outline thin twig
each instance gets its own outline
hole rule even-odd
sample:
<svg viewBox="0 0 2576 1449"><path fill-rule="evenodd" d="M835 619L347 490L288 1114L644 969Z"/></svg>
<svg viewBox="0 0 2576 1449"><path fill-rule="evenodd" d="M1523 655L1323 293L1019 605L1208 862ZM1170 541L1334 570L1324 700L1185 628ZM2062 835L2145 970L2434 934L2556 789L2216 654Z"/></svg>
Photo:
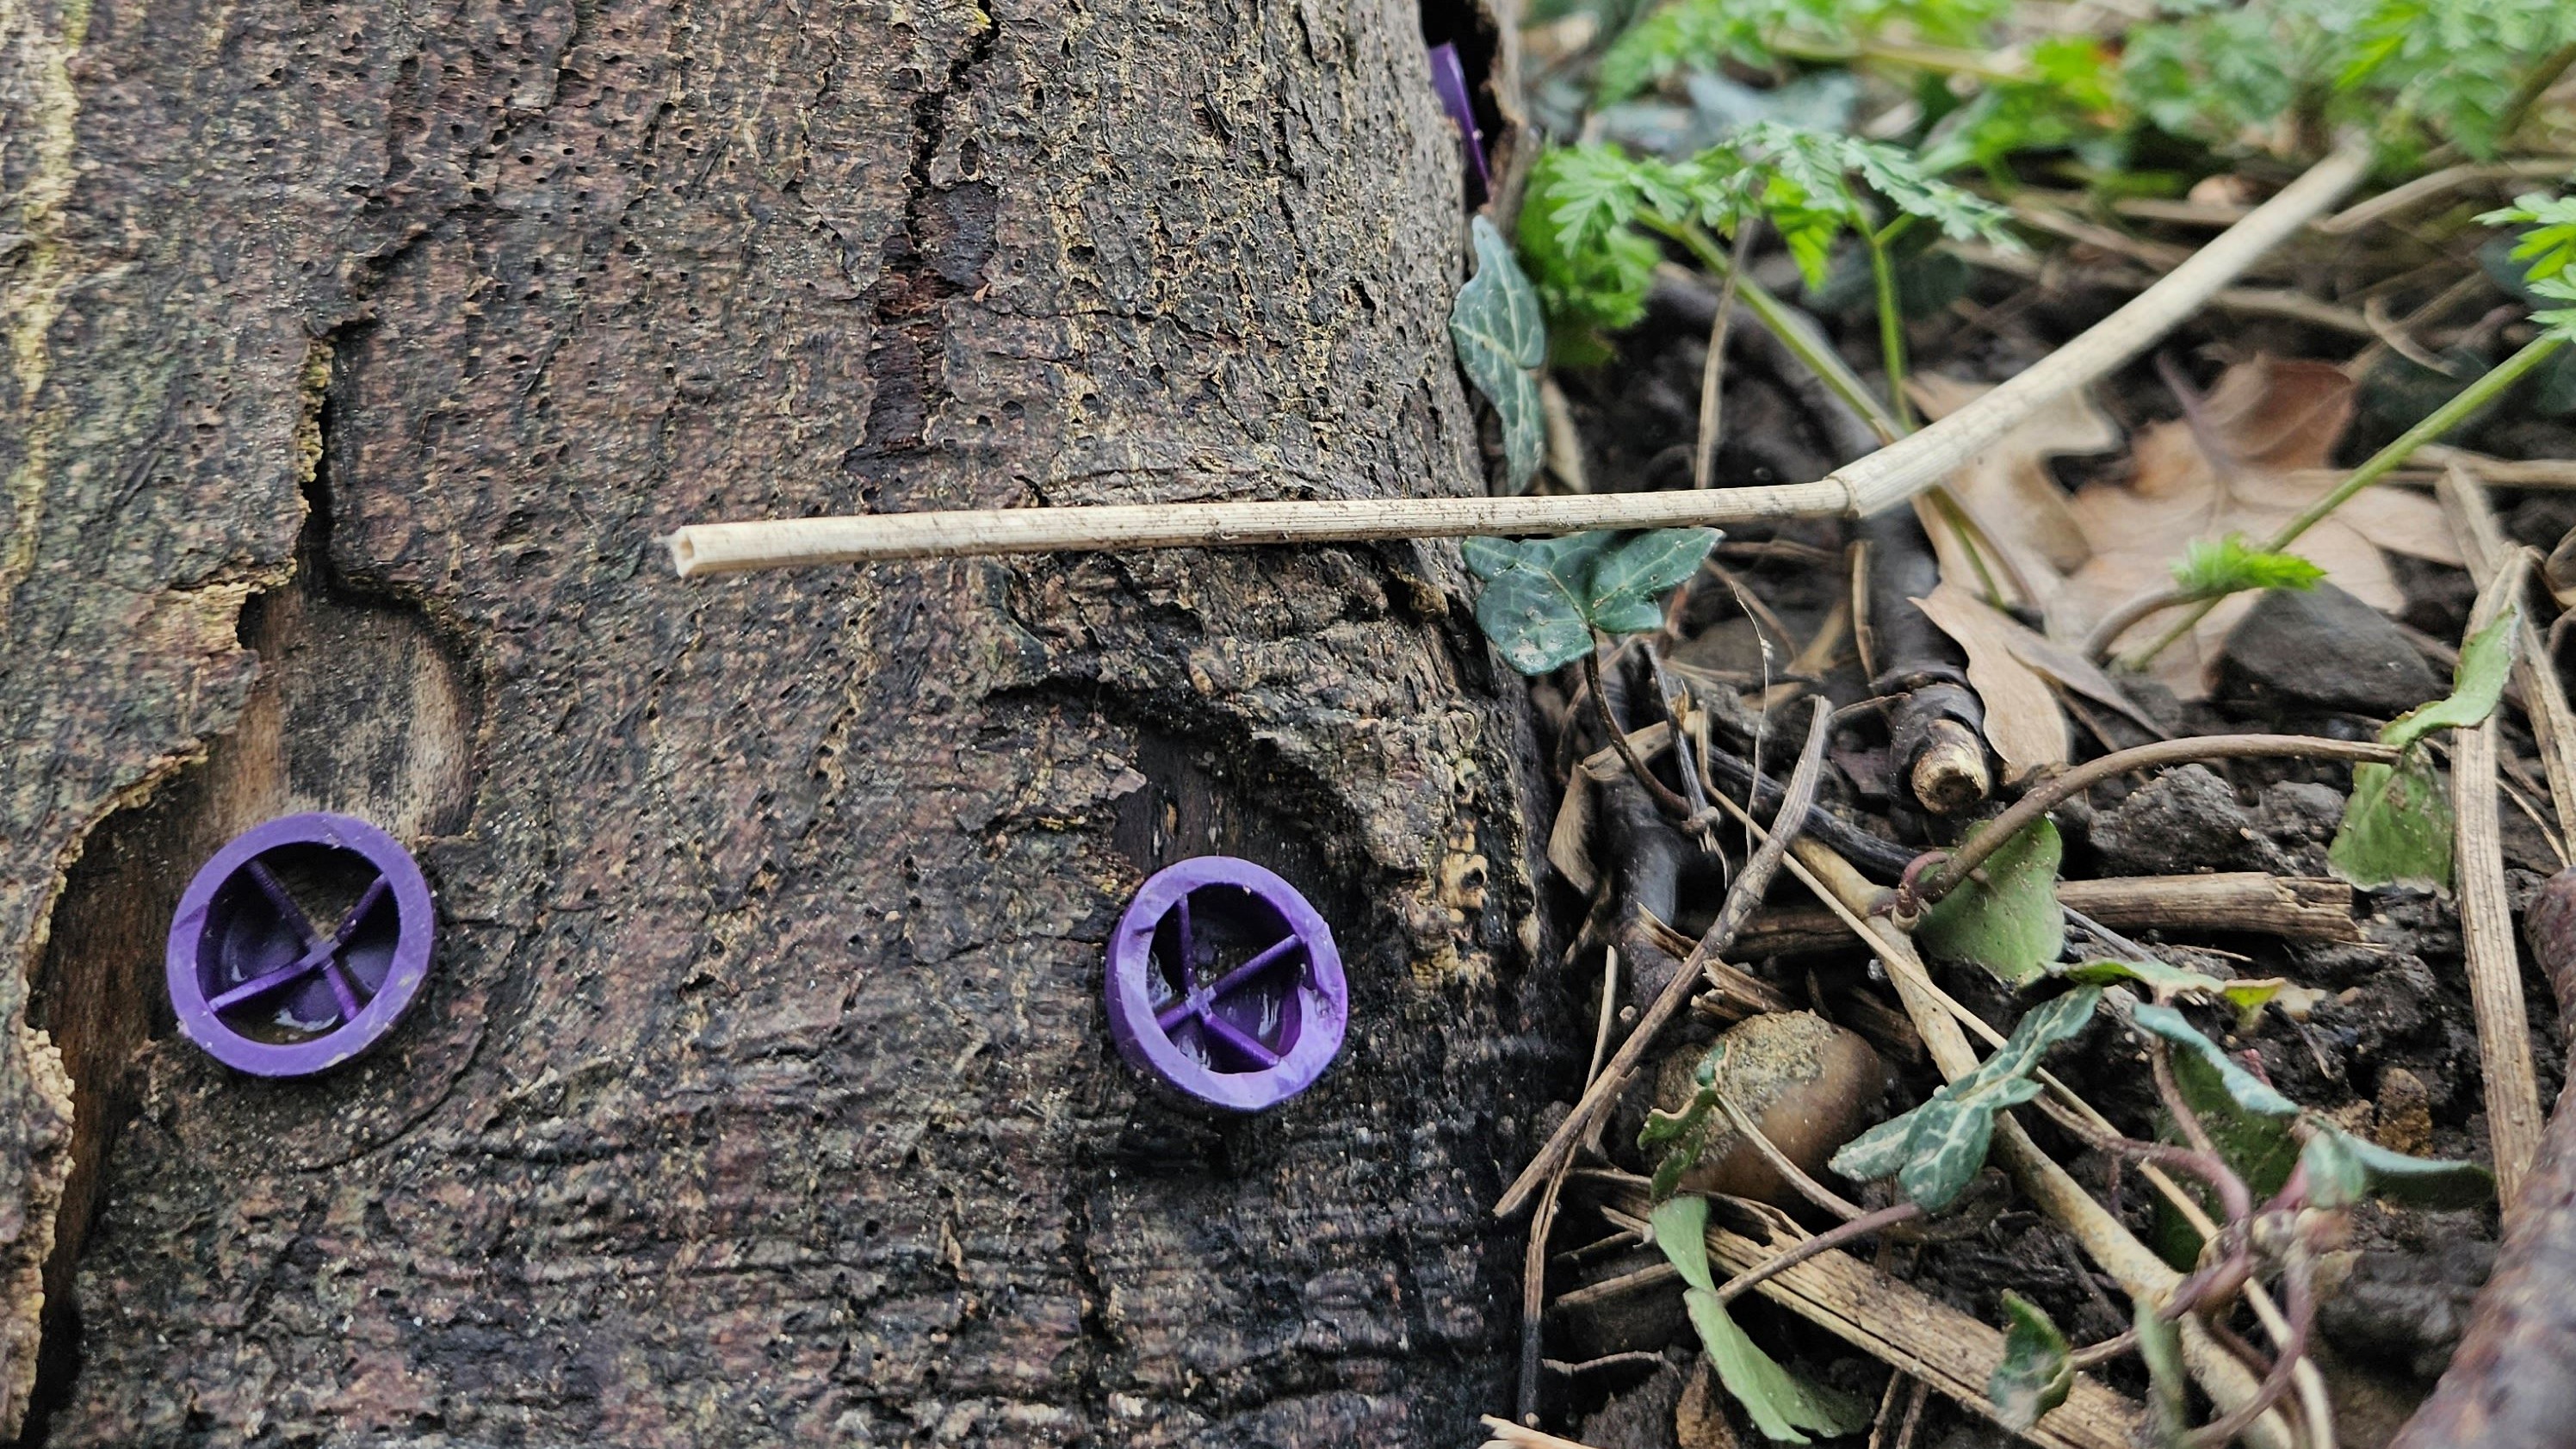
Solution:
<svg viewBox="0 0 2576 1449"><path fill-rule="evenodd" d="M1607 1055L1612 1023L1615 1018L1618 983L1618 949L1614 946L1607 949L1604 966L1601 1003L1592 1058L1586 1074L1586 1086L1598 1079Z"/></svg>
<svg viewBox="0 0 2576 1449"><path fill-rule="evenodd" d="M1804 1239L1762 1263L1741 1272L1720 1286L1715 1297L1723 1305L1772 1277L1823 1252L1923 1215L1920 1205L1909 1200L1872 1211Z"/></svg>
<svg viewBox="0 0 2576 1449"><path fill-rule="evenodd" d="M1806 517L1861 517L1899 503L1948 476L2042 408L2110 373L2178 325L2265 253L2348 191L2362 177L2372 154L2366 139L2355 137L2137 297L2036 364L1938 422L1813 483L1749 488L1511 498L1322 499L985 510L692 524L668 536L675 568L684 577L758 569L918 557L1494 535L1527 536L1601 529L1713 526Z"/></svg>
<svg viewBox="0 0 2576 1449"><path fill-rule="evenodd" d="M2291 1391L2295 1366L2302 1361L2314 1316L2313 1292L2306 1245L2294 1232L2285 1251L2286 1263L2282 1281L2289 1318L2289 1340L2282 1345L2271 1370L2252 1399L2231 1408L2217 1420L2184 1437L2188 1449L2222 1449Z"/></svg>
<svg viewBox="0 0 2576 1449"><path fill-rule="evenodd" d="M1787 801L1778 819L1789 823L1775 847L1768 840L1741 869L1717 918L1636 1025L1609 1064L1499 1200L1496 1216L1511 1216L1533 1191L1570 1159L1574 1147L1588 1132L1593 1121L1606 1113L1641 1065L1654 1037L1688 999L1705 963L1725 952L1757 908L1803 819L1821 774L1830 712L1821 700L1815 705L1807 745L1789 783Z"/></svg>
<svg viewBox="0 0 2576 1449"><path fill-rule="evenodd" d="M1709 335L1701 388L1699 426L1694 454L1693 487L1704 491L1713 486L1714 457L1721 434L1724 360L1739 276L1759 225L1750 220L1738 229L1730 265L1722 280Z"/></svg>
<svg viewBox="0 0 2576 1449"><path fill-rule="evenodd" d="M1634 778L1666 815L1676 820L1689 820L1694 813L1691 803L1656 777L1628 740L1627 734L1610 711L1603 688L1597 651L1586 651L1582 658L1587 688L1597 719Z"/></svg>
<svg viewBox="0 0 2576 1449"><path fill-rule="evenodd" d="M1487 1443L1529 1449L1590 1449L1586 1445L1491 1415L1482 1415L1479 1421L1493 1437Z"/></svg>
<svg viewBox="0 0 2576 1449"><path fill-rule="evenodd" d="M2552 654L2526 614L2519 625L2513 672L2542 761L2561 840L2576 846L2576 710L2572 712ZM2436 485L2436 492L2473 580L2483 590L2512 553L2484 489L2466 460L2454 459Z"/></svg>
<svg viewBox="0 0 2576 1449"><path fill-rule="evenodd" d="M1740 1137L1755 1148L1757 1153L1797 1191L1815 1205L1845 1221L1850 1221L1865 1215L1865 1210L1836 1194L1816 1180L1778 1148L1725 1092L1717 1093L1717 1104Z"/></svg>
<svg viewBox="0 0 2576 1449"><path fill-rule="evenodd" d="M1516 1409L1523 1421L1534 1420L1538 1413L1545 1302L1545 1274L1548 1242L1556 1217L1559 1198L1564 1182L1563 1163L1547 1178L1531 1222L1524 1264L1520 1379Z"/></svg>
<svg viewBox="0 0 2576 1449"><path fill-rule="evenodd" d="M1941 900L2006 843L2058 805L2105 779L2129 772L2213 759L2290 757L2390 763L2398 752L2380 744L2290 735L2239 734L2194 737L2152 742L2076 765L2036 786L1915 882L1914 901L1924 907Z"/></svg>

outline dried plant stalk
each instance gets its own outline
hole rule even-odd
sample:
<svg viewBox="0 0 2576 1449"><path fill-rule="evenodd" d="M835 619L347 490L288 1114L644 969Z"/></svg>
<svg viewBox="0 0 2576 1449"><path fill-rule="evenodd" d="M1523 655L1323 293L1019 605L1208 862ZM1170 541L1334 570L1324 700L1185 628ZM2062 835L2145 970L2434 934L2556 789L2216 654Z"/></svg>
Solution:
<svg viewBox="0 0 2576 1449"><path fill-rule="evenodd" d="M2003 1355L2004 1334L1844 1252L1831 1249L1762 1281L1752 1290L1905 1374L1925 1382L1967 1409L1992 1418L1987 1382ZM2138 1404L2080 1374L2066 1401L2021 1436L2048 1449L2127 1449L2145 1441L2146 1415ZM1775 1229L1767 1243L1714 1225L1704 1233L1713 1261L1731 1274L1760 1265L1798 1244L1799 1238ZM1640 1215L1648 1208L1643 1192L1631 1192L1623 1206Z"/></svg>
<svg viewBox="0 0 2576 1449"><path fill-rule="evenodd" d="M2452 792L2456 823L2454 856L2464 954L2479 1042L2491 1147L2501 1200L2511 1205L2538 1149L2544 1124L2529 1037L2515 929L2506 893L2499 822L2497 763L2499 721L2491 716L2480 725L2453 732ZM2487 626L2509 606L2528 574L2528 554L2517 554L2492 576L2472 612L2471 633Z"/></svg>
<svg viewBox="0 0 2576 1449"><path fill-rule="evenodd" d="M2543 762L2562 840L2576 840L2576 721L2552 658L2539 633L2526 616L2520 624L2513 675ZM2484 590L2512 552L2483 487L2465 462L2454 459L2435 488L2474 582Z"/></svg>
<svg viewBox="0 0 2576 1449"><path fill-rule="evenodd" d="M2364 938L2352 912L2352 888L2333 878L2276 877L2257 872L2231 872L2206 875L2131 877L2060 881L2056 892L2061 903L2115 929L2153 928L2258 934L2300 941L2357 942ZM1744 959L1818 952L1850 947L1851 935L1831 912L1821 909L1788 909L1769 912L1739 937L1734 952Z"/></svg>
<svg viewBox="0 0 2576 1449"><path fill-rule="evenodd" d="M1938 422L1811 483L1734 489L1512 498L1329 499L983 510L693 524L676 529L666 540L681 577L897 558L1352 541L1480 535L1545 535L1592 530L1740 524L1825 516L1863 517L1904 502L1957 470L2043 406L2125 364L2206 303L2245 268L2348 191L2368 167L2369 147L2357 139L2342 146L2128 303L2038 363Z"/></svg>

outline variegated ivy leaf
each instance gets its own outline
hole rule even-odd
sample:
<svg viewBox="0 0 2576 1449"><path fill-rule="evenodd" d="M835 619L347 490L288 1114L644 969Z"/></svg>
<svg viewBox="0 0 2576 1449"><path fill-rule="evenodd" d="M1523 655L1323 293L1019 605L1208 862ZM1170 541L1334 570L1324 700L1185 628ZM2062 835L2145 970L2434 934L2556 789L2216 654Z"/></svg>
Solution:
<svg viewBox="0 0 2576 1449"><path fill-rule="evenodd" d="M2291 985L2282 978L2225 980L2157 961L2124 961L2107 959L2071 966L2056 974L2067 980L2100 986L2129 982L2145 988L2154 1000L2162 1003L2184 998L2231 1005L2238 1010L2240 1031L2251 1031L2259 1019L2262 1009Z"/></svg>
<svg viewBox="0 0 2576 1449"><path fill-rule="evenodd" d="M2227 1095L2237 1107L2265 1116L2286 1118L2298 1115L2297 1105L2246 1069L2244 1065L2191 1025L2183 1015L2172 1007L2151 1003L2134 1007L2129 1018L2135 1026L2195 1054L2214 1072Z"/></svg>
<svg viewBox="0 0 2576 1449"><path fill-rule="evenodd" d="M2053 823L2043 818L1990 855L1979 872L1925 911L1913 937L1933 958L1944 963L1981 965L2010 987L2020 987L2044 974L2064 950L2066 915L2054 892L2063 852L2062 839ZM1970 830L1970 839L1990 824Z"/></svg>
<svg viewBox="0 0 2576 1449"><path fill-rule="evenodd" d="M2320 1208L2343 1207L2373 1196L2412 1206L2437 1209L2462 1209L2483 1206L2494 1199L2495 1183L2490 1171L2473 1163L2415 1157L2389 1150L2320 1120L2299 1158L2307 1174L2311 1204Z"/></svg>
<svg viewBox="0 0 2576 1449"><path fill-rule="evenodd" d="M1494 407L1501 423L1508 488L1516 494L1527 488L1545 453L1546 423L1533 371L1546 361L1546 333L1539 300L1504 239L1489 221L1478 215L1470 227L1478 268L1454 300L1449 327L1457 355L1472 382Z"/></svg>
<svg viewBox="0 0 2576 1449"><path fill-rule="evenodd" d="M1951 1206L1983 1166L1998 1112L2033 1099L2043 1088L2029 1077L2053 1046L2076 1035L2089 1020L2102 995L2099 987L2081 986L2030 1009L2003 1046L1967 1074L1937 1090L1927 1102L1855 1138L1835 1154L1830 1164L1834 1171L1857 1182L1895 1176L1899 1193L1931 1213Z"/></svg>
<svg viewBox="0 0 2576 1449"><path fill-rule="evenodd" d="M1692 575L1719 536L1714 530L1685 528L1623 533L1599 532L1523 541L1473 537L1463 542L1462 555L1470 570L1485 582L1475 607L1479 624L1515 670L1540 676L1590 652L1594 630L1612 634L1648 631L1662 624L1658 597Z"/></svg>
<svg viewBox="0 0 2576 1449"><path fill-rule="evenodd" d="M1799 1378L1763 1352L1736 1325L1717 1296L1705 1247L1706 1200L1696 1196L1676 1197L1658 1206L1649 1217L1656 1241L1685 1282L1685 1306L1721 1383L1735 1396L1765 1436L1780 1443L1807 1444L1803 1429L1834 1437L1853 1433L1870 1423L1870 1408L1851 1397Z"/></svg>
<svg viewBox="0 0 2576 1449"><path fill-rule="evenodd" d="M2002 1358L1989 1378L1988 1395L2000 1423L2016 1433L2027 1431L2068 1397L2074 1382L2069 1343L2044 1310L2008 1289L2001 1297L2009 1321Z"/></svg>

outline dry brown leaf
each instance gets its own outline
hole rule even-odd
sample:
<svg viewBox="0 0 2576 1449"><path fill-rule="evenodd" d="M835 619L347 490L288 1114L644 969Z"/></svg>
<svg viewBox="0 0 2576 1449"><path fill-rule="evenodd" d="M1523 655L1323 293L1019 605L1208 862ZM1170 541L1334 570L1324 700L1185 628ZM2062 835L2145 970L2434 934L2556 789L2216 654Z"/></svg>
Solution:
<svg viewBox="0 0 2576 1449"><path fill-rule="evenodd" d="M2008 554L2016 570L2045 590L2047 582L2076 570L2089 558L2092 548L2072 513L2067 495L2046 466L2050 457L2104 453L2116 449L2122 440L2118 427L2078 389L2045 406L1945 480L1946 487L1992 537L1990 545ZM1927 372L1909 380L1909 393L1928 417L1946 416L1992 388ZM1944 557L1944 577L1967 581L1974 576L1960 572Z"/></svg>
<svg viewBox="0 0 2576 1449"><path fill-rule="evenodd" d="M1598 870L1589 850L1594 800L1590 777L1578 769L1571 773L1553 822L1546 849L1547 858L1572 887L1589 897L1598 884Z"/></svg>
<svg viewBox="0 0 2576 1449"><path fill-rule="evenodd" d="M2009 640L2014 657L2062 689L2120 712L2156 739L2170 738L2168 732L2136 704L2117 682L2075 648L2050 639L2007 615L1997 614L1995 620Z"/></svg>
<svg viewBox="0 0 2576 1449"><path fill-rule="evenodd" d="M2332 364L2259 357L2231 368L2200 406L2198 418L2158 424L2139 432L2128 482L2087 486L2070 506L2094 553L2045 605L2051 636L2080 640L2107 614L2138 595L2170 585L2171 568L2192 541L2238 532L2257 540L2271 536L2331 486L2300 471L2322 469L2352 412L2354 384ZM2405 602L2382 549L2456 563L2457 549L2430 498L2382 488L2365 493L2304 533L2295 547L2346 591L2391 613ZM2204 697L2223 638L2255 600L2247 593L2224 601L2155 662L2155 676L2186 700ZM2122 637L2128 647L2141 647L2173 623L2169 614L2149 619Z"/></svg>
<svg viewBox="0 0 2576 1449"><path fill-rule="evenodd" d="M2047 680L2017 656L2009 629L2014 624L1953 579L1946 578L1928 597L1912 600L1932 621L1955 640L1968 655L1967 676L1985 707L1985 737L2006 766L2007 782L2019 782L2041 769L2062 766L2071 759L2071 741L2065 716Z"/></svg>

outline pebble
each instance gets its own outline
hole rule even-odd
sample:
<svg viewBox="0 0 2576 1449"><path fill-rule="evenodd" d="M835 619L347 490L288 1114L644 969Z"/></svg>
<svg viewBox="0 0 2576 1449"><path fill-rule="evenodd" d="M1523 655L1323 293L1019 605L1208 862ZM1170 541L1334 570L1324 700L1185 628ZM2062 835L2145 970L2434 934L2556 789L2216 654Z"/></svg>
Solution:
<svg viewBox="0 0 2576 1449"><path fill-rule="evenodd" d="M2222 666L2222 693L2230 697L2249 697L2283 711L2320 710L2348 712L2388 719L2444 693L2444 684L2393 620L2332 584L2320 583L2311 590L2268 590L2228 635Z"/></svg>

